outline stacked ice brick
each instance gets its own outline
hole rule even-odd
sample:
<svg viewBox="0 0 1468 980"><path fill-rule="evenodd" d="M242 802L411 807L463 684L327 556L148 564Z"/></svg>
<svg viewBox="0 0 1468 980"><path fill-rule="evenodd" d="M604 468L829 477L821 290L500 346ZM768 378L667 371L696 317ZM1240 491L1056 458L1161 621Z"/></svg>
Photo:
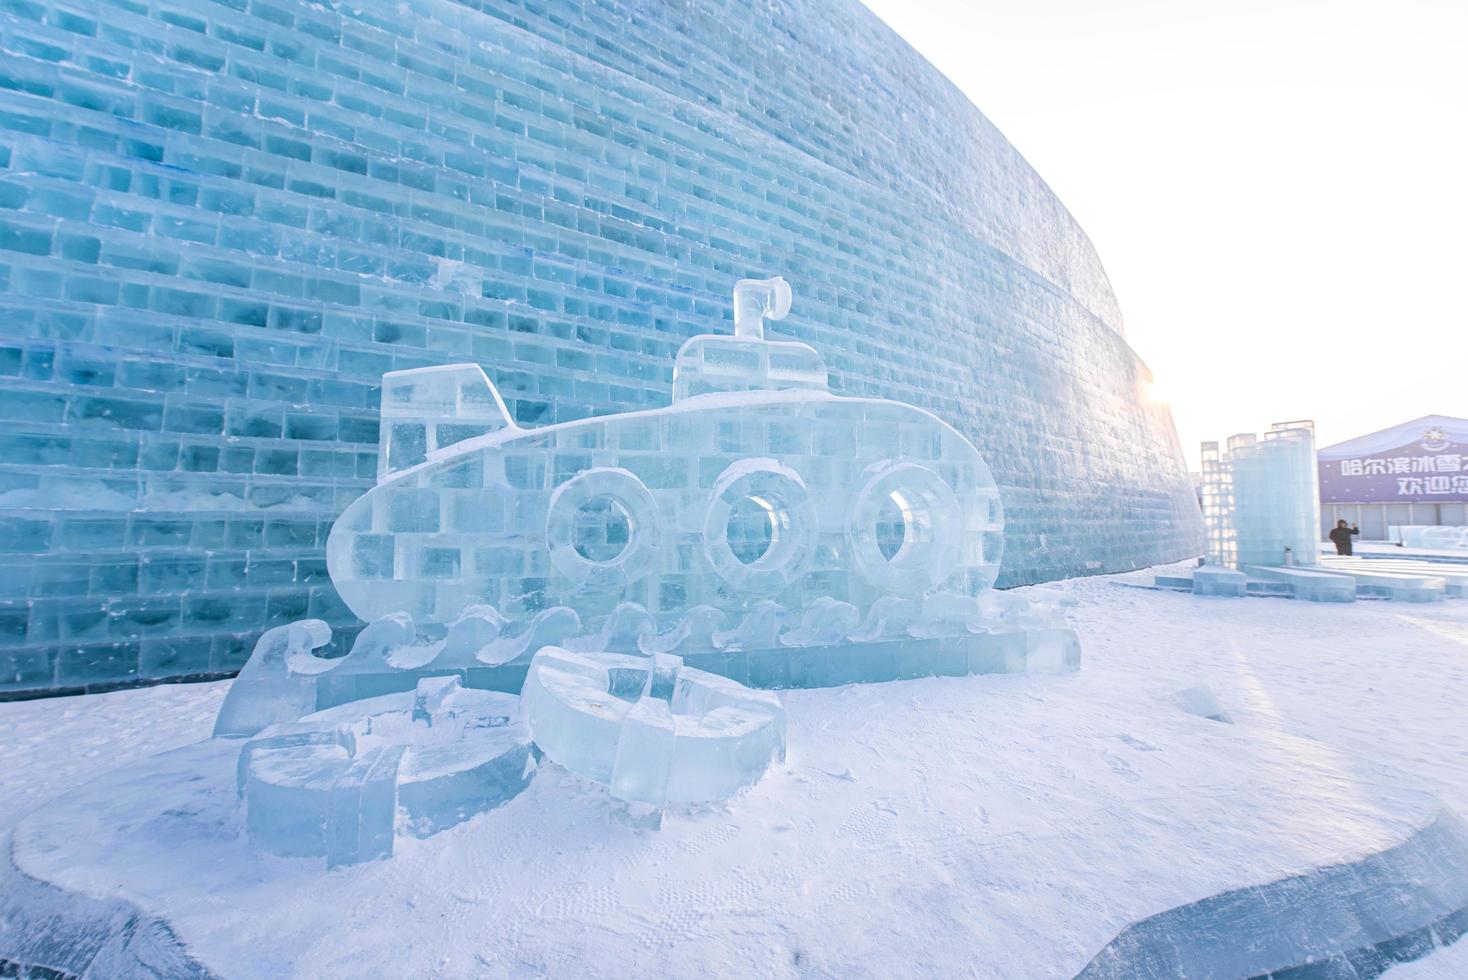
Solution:
<svg viewBox="0 0 1468 980"><path fill-rule="evenodd" d="M1236 569L1248 566L1315 565L1318 561L1319 498L1313 422L1275 423L1262 439L1250 433L1231 436L1223 453L1215 442L1202 443L1203 478L1202 501L1210 563Z"/></svg>
<svg viewBox="0 0 1468 980"><path fill-rule="evenodd" d="M365 0L335 7L282 0L0 0L0 691L68 688L237 670L262 628L310 616L350 625L319 557L329 523L377 474L378 379L389 371L471 361L488 371L516 422L543 424L667 402L676 348L692 334L719 332L730 278L785 271L810 284L788 336L812 342L828 356L836 392L886 396L934 410L996 460L1010 512L1008 584L1143 565L1192 552L1199 527L1165 408L1140 397L1146 371L1120 336L1120 317L1098 260L1069 215L1017 153L960 94L855 1L676 5Z"/></svg>

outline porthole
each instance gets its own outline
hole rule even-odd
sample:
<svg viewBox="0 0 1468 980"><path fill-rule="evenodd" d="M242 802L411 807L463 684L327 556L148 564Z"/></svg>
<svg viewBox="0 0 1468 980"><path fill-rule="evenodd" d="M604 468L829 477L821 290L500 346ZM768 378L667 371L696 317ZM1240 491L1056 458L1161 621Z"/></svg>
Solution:
<svg viewBox="0 0 1468 980"><path fill-rule="evenodd" d="M625 552L630 543L631 529L631 518L624 504L616 497L609 494L600 494L589 499L579 507L573 517L572 544L576 552L584 559L595 564L606 564L614 561Z"/></svg>
<svg viewBox="0 0 1468 980"><path fill-rule="evenodd" d="M775 593L803 575L816 538L816 524L808 490L798 473L769 459L748 459L731 464L716 481L704 520L703 533L704 551L711 565L733 591L751 594Z"/></svg>
<svg viewBox="0 0 1468 980"><path fill-rule="evenodd" d="M582 472L557 488L552 495L547 516L546 541L553 566L579 585L591 584L608 589L620 589L645 576L655 565L660 546L660 533L656 503L645 485L631 472L618 468L600 468Z"/></svg>
<svg viewBox="0 0 1468 980"><path fill-rule="evenodd" d="M778 503L758 494L740 498L732 504L726 528L726 536L731 550L737 559L746 566L754 564L778 544L780 537L780 528L784 514Z"/></svg>
<svg viewBox="0 0 1468 980"><path fill-rule="evenodd" d="M951 487L933 470L913 462L888 461L870 468L867 481L853 502L846 536L856 569L874 586L886 593L913 596L922 594L940 585L954 570L962 553L964 526L962 509Z"/></svg>

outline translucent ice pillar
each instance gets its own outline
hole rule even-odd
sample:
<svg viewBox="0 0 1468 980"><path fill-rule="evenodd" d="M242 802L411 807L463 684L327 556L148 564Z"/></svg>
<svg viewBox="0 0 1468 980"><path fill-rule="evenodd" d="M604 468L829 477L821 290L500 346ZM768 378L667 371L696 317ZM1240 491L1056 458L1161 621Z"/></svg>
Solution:
<svg viewBox="0 0 1468 980"><path fill-rule="evenodd" d="M1229 566L1314 565L1318 562L1319 500L1313 422L1299 421L1274 424L1262 439L1248 433L1230 436L1225 453L1219 454L1217 443L1203 443L1203 510L1208 536L1208 556L1211 563Z"/></svg>

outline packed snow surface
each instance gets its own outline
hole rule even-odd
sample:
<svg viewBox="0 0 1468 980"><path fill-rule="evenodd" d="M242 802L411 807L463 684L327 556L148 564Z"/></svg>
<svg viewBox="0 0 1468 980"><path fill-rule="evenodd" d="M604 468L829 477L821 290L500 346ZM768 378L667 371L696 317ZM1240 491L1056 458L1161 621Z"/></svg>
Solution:
<svg viewBox="0 0 1468 980"><path fill-rule="evenodd" d="M789 762L725 805L672 811L657 832L621 819L605 792L548 763L516 800L427 840L404 840L393 859L327 871L319 861L262 856L241 838L238 817L223 809L211 836L171 833L183 823L140 823L125 837L82 829L123 823L146 802L119 798L115 821L104 811L16 839L20 866L66 889L125 898L169 921L194 955L225 977L353 977L380 971L431 977L571 975L1070 977L1126 925L1170 907L1372 853L1402 841L1444 805L1468 817L1468 603L1320 605L1276 599L1213 599L1133 588L1114 578L1067 582L1086 659L1078 675L952 677L782 693L789 717ZM105 769L207 736L225 684L157 688L77 699L0 704L0 831L51 795L94 782ZM1464 976L1468 941L1396 970L1408 979Z"/></svg>

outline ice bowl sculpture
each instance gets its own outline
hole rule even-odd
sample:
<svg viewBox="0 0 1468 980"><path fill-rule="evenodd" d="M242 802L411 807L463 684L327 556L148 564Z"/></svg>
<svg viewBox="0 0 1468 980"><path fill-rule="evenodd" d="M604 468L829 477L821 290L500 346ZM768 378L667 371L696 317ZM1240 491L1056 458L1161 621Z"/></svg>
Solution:
<svg viewBox="0 0 1468 980"><path fill-rule="evenodd" d="M526 786L536 767L528 731L522 721L520 699L503 693L464 689L456 676L421 679L414 691L355 701L266 728L243 745L238 762L238 786L246 804L246 828L252 844L286 857L326 857L329 867L391 856L396 836L427 837L510 800Z"/></svg>
<svg viewBox="0 0 1468 980"><path fill-rule="evenodd" d="M775 694L750 689L726 678L684 666L679 657L659 654L649 658L615 654L582 654L547 646L537 653L531 664L522 697L534 742L550 759L578 775L607 787L614 798L661 810L669 804L697 804L722 800L759 780L773 760L784 761L786 742L785 712Z"/></svg>

